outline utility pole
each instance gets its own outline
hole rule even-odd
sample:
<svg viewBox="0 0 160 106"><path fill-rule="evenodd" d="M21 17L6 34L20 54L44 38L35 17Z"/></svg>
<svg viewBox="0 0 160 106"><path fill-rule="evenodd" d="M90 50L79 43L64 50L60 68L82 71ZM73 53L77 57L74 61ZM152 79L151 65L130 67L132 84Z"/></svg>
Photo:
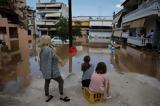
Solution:
<svg viewBox="0 0 160 106"><path fill-rule="evenodd" d="M69 29L69 50L72 46L72 1L70 0L68 0L69 12L69 25L68 23L69 27L68 25ZM69 56L69 73L72 73L72 56Z"/></svg>
<svg viewBox="0 0 160 106"><path fill-rule="evenodd" d="M69 12L69 47L72 47L72 1L70 0L68 0Z"/></svg>

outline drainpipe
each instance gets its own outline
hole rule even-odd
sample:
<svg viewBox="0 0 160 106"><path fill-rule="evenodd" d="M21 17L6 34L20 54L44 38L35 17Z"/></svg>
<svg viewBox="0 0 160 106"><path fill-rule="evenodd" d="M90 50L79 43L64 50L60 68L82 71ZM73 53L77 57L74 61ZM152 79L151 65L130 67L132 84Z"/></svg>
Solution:
<svg viewBox="0 0 160 106"><path fill-rule="evenodd" d="M35 17L36 11L33 11L32 16L33 14L33 19L32 17L33 21L33 37L35 42L33 48L34 46L33 50L34 48L35 61L37 60L36 57L37 56L36 47L37 43L36 45L36 26L35 21L36 21Z"/></svg>

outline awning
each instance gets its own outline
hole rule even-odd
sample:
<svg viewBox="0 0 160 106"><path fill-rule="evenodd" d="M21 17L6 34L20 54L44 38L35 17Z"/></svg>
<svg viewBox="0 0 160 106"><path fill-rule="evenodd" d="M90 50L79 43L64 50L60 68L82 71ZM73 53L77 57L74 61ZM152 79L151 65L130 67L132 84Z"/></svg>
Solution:
<svg viewBox="0 0 160 106"><path fill-rule="evenodd" d="M60 17L61 15L61 13L48 13L44 16L47 17Z"/></svg>
<svg viewBox="0 0 160 106"><path fill-rule="evenodd" d="M117 37L121 37L122 31L114 31L113 34L113 36Z"/></svg>
<svg viewBox="0 0 160 106"><path fill-rule="evenodd" d="M121 26L126 27L128 26L129 27L131 23L132 22L128 22L126 23L125 23Z"/></svg>
<svg viewBox="0 0 160 106"><path fill-rule="evenodd" d="M61 7L61 4L46 4L46 7Z"/></svg>
<svg viewBox="0 0 160 106"><path fill-rule="evenodd" d="M113 19L113 23L117 23L121 17L122 15L122 13L118 15Z"/></svg>
<svg viewBox="0 0 160 106"><path fill-rule="evenodd" d="M37 8L45 7L45 4L37 4Z"/></svg>
<svg viewBox="0 0 160 106"><path fill-rule="evenodd" d="M131 28L140 28L144 27L145 19L144 17L143 19L139 19L131 22L130 27Z"/></svg>
<svg viewBox="0 0 160 106"><path fill-rule="evenodd" d="M138 28L140 28L144 27L145 22L145 18L141 18L143 19L139 19L134 21L128 22L123 24L123 27Z"/></svg>

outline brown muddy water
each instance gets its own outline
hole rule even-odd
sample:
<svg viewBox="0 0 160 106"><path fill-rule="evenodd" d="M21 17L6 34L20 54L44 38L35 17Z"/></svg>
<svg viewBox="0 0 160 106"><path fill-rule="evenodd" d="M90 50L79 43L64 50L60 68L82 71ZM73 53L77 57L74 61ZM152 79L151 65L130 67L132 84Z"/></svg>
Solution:
<svg viewBox="0 0 160 106"><path fill-rule="evenodd" d="M117 49L115 55L111 56L115 61L115 65L119 68L118 71L121 72L130 72L142 74L156 78L160 80L160 55L154 52L141 51L133 48L131 47L127 47L126 49L120 48L122 49Z"/></svg>
<svg viewBox="0 0 160 106"><path fill-rule="evenodd" d="M91 62L96 68L96 64L101 61L105 62L107 64L107 68L108 72L110 72L114 70L116 70L119 72L131 72L138 73L153 77L159 79L160 79L160 56L152 53L148 53L137 50L130 47L128 47L125 49L117 49L115 53L111 54L110 50L107 48L90 48L86 46L77 46L78 54L72 58L73 64L72 68L73 68L72 72L75 73L78 71L80 71L81 67L80 67L83 61L83 57L88 54L91 58ZM1 52L1 57L0 62L1 60L0 73L0 90L1 92L14 94L18 92L22 92L29 86L32 81L32 80L36 80L42 78L41 71L40 73L39 66L38 57L33 57L35 56L27 57L25 53L21 53L21 59L18 60L20 61L16 61L17 58L11 58L10 54L6 54L2 56ZM61 69L62 76L65 76L68 72L69 57L68 52L68 46L64 45L62 46L57 46L56 51L59 56L63 61L65 63L63 67L59 68Z"/></svg>

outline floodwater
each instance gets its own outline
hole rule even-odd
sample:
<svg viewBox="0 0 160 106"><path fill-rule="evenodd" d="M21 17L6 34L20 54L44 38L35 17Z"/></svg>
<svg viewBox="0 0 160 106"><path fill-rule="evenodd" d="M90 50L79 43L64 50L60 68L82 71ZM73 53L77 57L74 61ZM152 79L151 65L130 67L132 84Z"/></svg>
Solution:
<svg viewBox="0 0 160 106"><path fill-rule="evenodd" d="M96 64L101 61L105 62L107 64L107 68L108 72L110 72L114 70L116 70L119 72L133 72L142 74L153 77L159 79L160 79L160 56L153 54L147 53L128 47L125 49L116 50L115 54L111 54L111 53L108 48L90 48L86 46L77 46L78 54L72 58L72 64L73 62L72 68L72 72L75 73L78 71L80 71L81 65L83 62L83 57L88 54L91 58L91 62L96 68ZM29 60L26 56L26 59L22 60L21 61L14 64L13 65L14 60L12 60L13 62L12 63L8 62L7 65L0 69L0 91L2 91L6 93L9 93L14 94L18 92L22 92L29 86L32 81L33 80L37 79L42 78L41 72L39 70L39 64L38 57L30 57ZM64 45L65 46L57 46L56 51L59 56L63 61L65 63L63 67L60 68L63 77L65 77L69 70L68 64L69 64L68 46ZM22 53L22 57L24 57Z"/></svg>
<svg viewBox="0 0 160 106"><path fill-rule="evenodd" d="M120 48L122 49L117 49L115 55L111 56L113 58L114 62L114 63L117 67L119 72L131 72L143 74L149 76L156 78L160 80L160 55L154 52L148 51L138 50L134 48L128 46L126 49Z"/></svg>

